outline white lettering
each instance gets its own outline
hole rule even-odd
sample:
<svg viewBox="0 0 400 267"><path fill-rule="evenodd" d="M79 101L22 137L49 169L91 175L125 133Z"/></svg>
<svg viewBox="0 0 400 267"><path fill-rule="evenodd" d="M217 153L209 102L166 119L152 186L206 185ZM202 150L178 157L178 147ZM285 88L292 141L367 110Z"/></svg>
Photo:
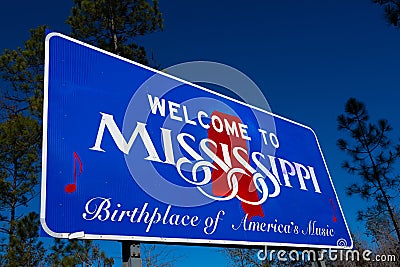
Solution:
<svg viewBox="0 0 400 267"><path fill-rule="evenodd" d="M157 97L154 98L154 101L150 94L148 94L148 98L151 110L153 114L156 114L158 109L158 112L159 110L161 116L164 117L165 117L165 99L161 99L161 101L160 103L160 99Z"/></svg>
<svg viewBox="0 0 400 267"><path fill-rule="evenodd" d="M149 155L146 159L152 161L161 162L146 128L146 124L138 122L128 142L124 138L121 132L118 128L116 124L112 115L104 113L100 113L102 117L101 121L94 146L89 149L102 152L106 152L101 148L101 144L106 126L119 150L126 154L128 154L137 136L139 135L144 144Z"/></svg>

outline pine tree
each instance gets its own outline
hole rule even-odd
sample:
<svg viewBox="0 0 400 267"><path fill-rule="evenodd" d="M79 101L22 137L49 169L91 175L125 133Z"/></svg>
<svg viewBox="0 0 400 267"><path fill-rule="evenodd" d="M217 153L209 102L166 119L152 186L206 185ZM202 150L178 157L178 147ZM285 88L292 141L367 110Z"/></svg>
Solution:
<svg viewBox="0 0 400 267"><path fill-rule="evenodd" d="M384 9L385 15L387 22L397 28L399 28L400 27L399 22L400 24L400 1L398 0L372 0L372 2L377 4L381 6Z"/></svg>
<svg viewBox="0 0 400 267"><path fill-rule="evenodd" d="M17 222L16 229L16 233L13 242L14 249L9 251L9 253L7 256L9 260L8 266L38 266L44 263L45 248L44 247L43 242L39 240L39 218L38 214L34 212L30 212L29 214L25 216Z"/></svg>
<svg viewBox="0 0 400 267"><path fill-rule="evenodd" d="M31 31L31 39L25 43L25 47L14 50L5 50L0 56L0 77L4 80L1 84L0 121L0 193L2 197L0 201L0 232L6 234L7 240L6 260L8 266L18 266L19 254L22 246L29 245L22 242L26 238L32 241L38 234L39 220L36 220L37 214L28 214L25 218L19 208L28 206L31 199L38 195L38 188L40 164L41 126L37 118L42 110L34 103L37 103L43 88L43 47L44 27L40 27Z"/></svg>
<svg viewBox="0 0 400 267"><path fill-rule="evenodd" d="M30 31L30 39L25 42L23 48L19 47L14 50L5 49L0 56L0 76L3 81L1 89L1 98L0 107L2 111L0 119L8 119L4 116L8 113L14 113L34 116L39 122L42 117L43 85L44 67L44 42L46 26L41 26Z"/></svg>
<svg viewBox="0 0 400 267"><path fill-rule="evenodd" d="M73 37L118 55L147 65L149 64L145 49L141 46L135 43L135 38L155 31L162 30L162 19L157 0L153 0L151 5L147 0L74 0L75 5L72 9L72 13L67 22L72 28L71 35Z"/></svg>
<svg viewBox="0 0 400 267"><path fill-rule="evenodd" d="M400 249L400 227L396 218L395 199L399 192L400 180L400 176L393 171L397 160L400 156L400 145L392 144L388 135L392 128L386 120L379 120L377 124L370 123L368 114L365 105L351 97L346 104L345 109L346 114L338 115L338 129L343 131L349 134L352 141L338 140L338 145L340 149L348 153L351 157L351 161L345 161L343 167L351 174L356 174L362 179L348 187L347 192L350 195L360 195L363 199L372 201L372 205L365 211L359 212L359 219L368 221L372 218L384 216L390 221L391 228L389 232L394 231Z"/></svg>
<svg viewBox="0 0 400 267"><path fill-rule="evenodd" d="M10 114L9 119L0 124L0 190L2 197L0 200L0 232L5 233L8 237L8 252L12 254L16 252L16 239L18 226L22 214L18 212L18 208L22 206L26 207L31 199L37 195L36 185L38 184L39 162L40 126L36 120L21 114Z"/></svg>
<svg viewBox="0 0 400 267"><path fill-rule="evenodd" d="M125 58L147 65L151 64L155 67L152 59L148 58L145 48L137 44L137 37L147 34L162 30L163 26L163 22L161 13L158 7L158 0L153 0L150 2L145 0L74 0L75 5L73 6L71 14L67 21L71 28L71 36L75 38Z"/></svg>
<svg viewBox="0 0 400 267"><path fill-rule="evenodd" d="M37 240L39 225L38 214L30 213L25 217L19 208L28 205L31 199L38 195L39 191L38 184L40 172L41 124L43 95L44 46L45 25L31 31L31 38L24 43L24 47L20 47L14 50L5 50L0 56L0 77L2 81L0 85L0 193L2 197L0 201L0 232L7 237L2 239L7 245L0 248L0 264L8 266L30 266L37 265L38 255L42 255L42 244ZM145 49L134 42L136 37L162 29L162 21L157 1L149 2L142 0L129 1L103 0L74 0L75 5L67 22L72 27L72 36L122 56L145 64L149 64ZM69 242L59 241L54 248L67 256L58 259L53 252L51 259L53 266L69 266L77 264L77 257L81 264L101 264L105 266L111 266L113 262L97 245L90 241L81 241L76 240ZM20 261L25 251L28 258L23 264ZM31 245L35 245L38 249L33 251Z"/></svg>

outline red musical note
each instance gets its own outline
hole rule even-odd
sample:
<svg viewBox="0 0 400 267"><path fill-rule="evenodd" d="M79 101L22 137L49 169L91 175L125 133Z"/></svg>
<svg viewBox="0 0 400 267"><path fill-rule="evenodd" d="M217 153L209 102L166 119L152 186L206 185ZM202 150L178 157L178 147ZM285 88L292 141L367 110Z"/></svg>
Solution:
<svg viewBox="0 0 400 267"><path fill-rule="evenodd" d="M332 210L334 215L332 219L334 223L335 221L335 223L337 222L336 211L336 206L335 206L333 201L331 197L330 199L330 203L332 207Z"/></svg>
<svg viewBox="0 0 400 267"><path fill-rule="evenodd" d="M67 184L65 187L65 192L70 193L72 193L76 191L77 185L76 187L77 181L77 176L80 176L82 172L82 162L77 153L75 151L73 155L74 157L74 182L71 184ZM78 161L79 165L79 173L77 174L76 162Z"/></svg>

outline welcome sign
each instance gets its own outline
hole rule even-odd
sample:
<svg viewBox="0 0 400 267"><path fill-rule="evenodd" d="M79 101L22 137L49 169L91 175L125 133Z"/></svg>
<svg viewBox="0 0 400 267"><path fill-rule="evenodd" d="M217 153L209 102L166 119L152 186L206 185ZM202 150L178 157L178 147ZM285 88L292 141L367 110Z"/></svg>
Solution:
<svg viewBox="0 0 400 267"><path fill-rule="evenodd" d="M45 83L41 216L42 227L49 235L60 238L102 239L215 244L277 245L304 247L352 247L352 241L315 134L310 128L289 120L139 64L122 58L57 33L50 33L46 39Z"/></svg>

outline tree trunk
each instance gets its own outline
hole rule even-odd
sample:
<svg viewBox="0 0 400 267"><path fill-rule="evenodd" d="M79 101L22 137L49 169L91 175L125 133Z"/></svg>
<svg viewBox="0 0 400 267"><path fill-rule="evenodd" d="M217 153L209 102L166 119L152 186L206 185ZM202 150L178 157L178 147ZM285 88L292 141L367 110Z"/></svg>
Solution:
<svg viewBox="0 0 400 267"><path fill-rule="evenodd" d="M398 241L398 245L400 246L400 230L398 225L394 214L392 209L387 195L385 191L383 189L380 181L378 178L378 182L379 188L382 193L385 203L386 206L388 210L389 214L390 217L396 233Z"/></svg>
<svg viewBox="0 0 400 267"><path fill-rule="evenodd" d="M14 249L14 242L15 222L15 217L16 201L15 196L12 195L11 199L10 208L10 222L8 234L9 234L9 251L13 249ZM18 169L18 163L17 158L14 158L13 162L14 168L13 178L12 193L13 191L14 193L17 188Z"/></svg>
<svg viewBox="0 0 400 267"><path fill-rule="evenodd" d="M114 14L110 3L109 2L109 6L110 24L111 24L110 31L114 47L114 53L118 55L121 54L118 51L118 39L115 27Z"/></svg>
<svg viewBox="0 0 400 267"><path fill-rule="evenodd" d="M360 119L357 115L358 124L360 128L362 131L362 140L360 140L367 151L368 156L372 165L373 171L373 176L376 181L377 181L379 190L383 196L385 205L388 210L391 221L396 233L399 246L400 246L400 230L395 218L392 207L391 207L389 199L381 183L380 176L379 178L377 167L376 165L371 151L366 140L366 135L361 123Z"/></svg>

